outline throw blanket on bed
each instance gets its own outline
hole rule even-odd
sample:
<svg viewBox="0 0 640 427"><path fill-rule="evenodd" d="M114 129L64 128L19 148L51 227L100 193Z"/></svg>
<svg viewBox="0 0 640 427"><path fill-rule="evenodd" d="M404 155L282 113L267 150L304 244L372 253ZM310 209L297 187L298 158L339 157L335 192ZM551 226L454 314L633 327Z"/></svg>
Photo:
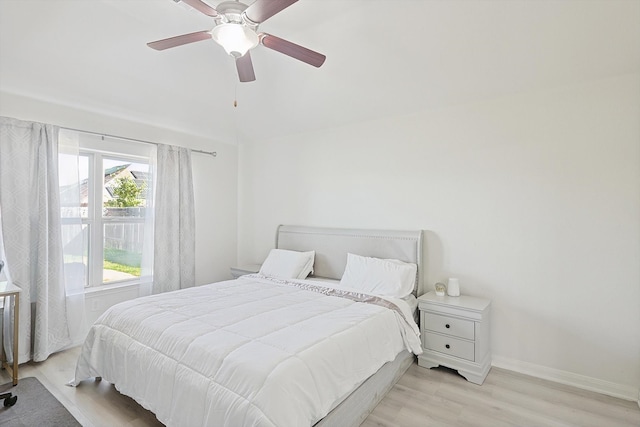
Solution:
<svg viewBox="0 0 640 427"><path fill-rule="evenodd" d="M169 426L310 426L322 418L358 385L405 349L421 352L417 325L413 322L408 305L403 300L389 300L399 311L374 303L360 302L304 288L310 283L316 288L328 285L309 281L278 281L255 276L141 298L116 305L103 314L91 328L78 361L74 384L91 377L100 376L156 414L158 419Z"/></svg>

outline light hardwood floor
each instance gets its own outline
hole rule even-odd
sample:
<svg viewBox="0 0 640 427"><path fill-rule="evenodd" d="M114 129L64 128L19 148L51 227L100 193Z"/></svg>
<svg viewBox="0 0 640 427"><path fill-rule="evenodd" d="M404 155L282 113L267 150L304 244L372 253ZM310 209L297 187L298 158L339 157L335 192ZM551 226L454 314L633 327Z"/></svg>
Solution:
<svg viewBox="0 0 640 427"><path fill-rule="evenodd" d="M549 426L640 427L640 409L636 403L589 392L493 367L482 387L469 383L452 371L442 368L428 370L419 367L414 363L362 425L362 427L386 426L391 427L432 426ZM129 398L118 393L112 385L106 382L85 381L77 389L65 385L73 376L79 348L74 348L51 356L46 362L21 365L20 377L36 376L79 421L84 426L108 427L121 426L141 427L148 426L162 426L151 413ZM10 381L7 371L1 370L0 384Z"/></svg>

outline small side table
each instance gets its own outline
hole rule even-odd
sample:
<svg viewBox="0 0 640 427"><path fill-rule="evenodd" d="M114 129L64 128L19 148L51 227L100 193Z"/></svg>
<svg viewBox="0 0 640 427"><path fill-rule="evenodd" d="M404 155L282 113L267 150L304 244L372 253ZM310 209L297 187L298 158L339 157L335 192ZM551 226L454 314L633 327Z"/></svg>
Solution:
<svg viewBox="0 0 640 427"><path fill-rule="evenodd" d="M19 319L19 296L21 289L5 281L0 283L0 297L10 297L13 301L14 306L13 315L14 328L13 329L13 361L12 366L8 363L6 355L4 350L4 346L0 343L1 353L1 362L3 367L12 374L12 380L14 386L18 384L18 355ZM4 309L8 309L6 305Z"/></svg>
<svg viewBox="0 0 640 427"><path fill-rule="evenodd" d="M257 273L260 269L261 265L259 264L248 264L246 265L239 266L233 267L231 267L231 274L234 279L236 279L241 276L243 275Z"/></svg>
<svg viewBox="0 0 640 427"><path fill-rule="evenodd" d="M458 297L438 296L433 291L418 297L421 322L420 326L422 339L423 354L418 356L418 364L423 367L430 368L442 365L456 370L470 382L481 385L486 377L491 367L490 332L490 312L491 304L490 300L463 295Z"/></svg>

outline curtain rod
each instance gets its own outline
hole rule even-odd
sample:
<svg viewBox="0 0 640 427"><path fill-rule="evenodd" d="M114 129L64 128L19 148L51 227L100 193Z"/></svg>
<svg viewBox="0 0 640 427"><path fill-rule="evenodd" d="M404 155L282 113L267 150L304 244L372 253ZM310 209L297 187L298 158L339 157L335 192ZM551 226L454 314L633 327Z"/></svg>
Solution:
<svg viewBox="0 0 640 427"><path fill-rule="evenodd" d="M62 129L79 132L92 135L101 136L104 140L104 137L108 137L132 142L150 144L158 146L160 143L149 141L130 138L113 135L102 133L88 131L60 126L61 130ZM191 149L192 152L207 154L217 158L217 152L213 151L207 151L195 149Z"/></svg>

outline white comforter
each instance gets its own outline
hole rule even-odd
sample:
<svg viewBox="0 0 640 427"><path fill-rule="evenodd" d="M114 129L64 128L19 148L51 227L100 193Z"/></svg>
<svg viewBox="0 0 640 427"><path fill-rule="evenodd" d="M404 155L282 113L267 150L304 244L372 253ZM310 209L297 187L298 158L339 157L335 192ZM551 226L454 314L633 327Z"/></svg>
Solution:
<svg viewBox="0 0 640 427"><path fill-rule="evenodd" d="M74 384L97 375L115 384L116 388L155 413L159 420L170 426L309 426L321 419L360 383L405 349L420 353L419 332L407 304L400 300L391 300L403 313L376 304L356 302L347 298L327 296L320 292L303 289L310 281L294 281L287 283L254 276L142 298L116 305L103 314L91 328L78 361Z"/></svg>

